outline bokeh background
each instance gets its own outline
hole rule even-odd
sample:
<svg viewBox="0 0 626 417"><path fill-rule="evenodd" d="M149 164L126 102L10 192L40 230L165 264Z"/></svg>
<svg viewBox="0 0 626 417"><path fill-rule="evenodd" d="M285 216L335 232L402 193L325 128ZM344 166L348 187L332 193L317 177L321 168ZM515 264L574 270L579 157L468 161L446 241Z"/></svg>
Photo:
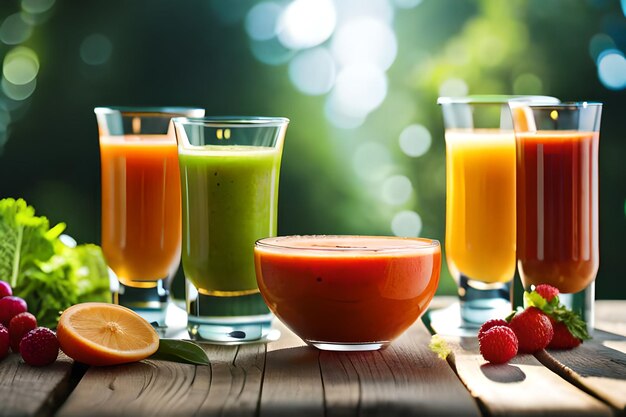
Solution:
<svg viewBox="0 0 626 417"><path fill-rule="evenodd" d="M100 179L97 131L93 108L99 105L189 105L206 107L208 115L269 115L290 117L281 177L279 213L279 234L373 234L433 237L443 241L445 213L445 154L442 117L435 101L439 95L491 94L546 94L566 100L595 100L604 102L600 151L600 214L601 264L596 286L597 298L626 298L626 278L622 264L626 255L626 33L626 0L347 0L109 0L105 1L3 0L0 4L0 59L3 65L0 86L0 197L22 197L53 222L67 222L68 232L81 242L100 242ZM456 286L445 268L439 292L452 295Z"/></svg>

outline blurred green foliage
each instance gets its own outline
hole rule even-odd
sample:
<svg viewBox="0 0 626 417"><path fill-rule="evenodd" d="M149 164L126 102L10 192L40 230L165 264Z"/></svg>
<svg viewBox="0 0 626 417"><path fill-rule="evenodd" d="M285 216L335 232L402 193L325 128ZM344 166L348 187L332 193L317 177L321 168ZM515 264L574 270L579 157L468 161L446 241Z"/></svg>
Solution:
<svg viewBox="0 0 626 417"><path fill-rule="evenodd" d="M163 0L57 1L47 11L29 14L23 9L46 1L11 0L0 3L0 20L22 10L33 22L31 35L21 43L36 52L40 65L33 94L22 102L3 97L1 107L11 118L0 155L0 197L23 197L54 222L66 221L69 232L80 242L99 242L100 214L99 153L93 107L100 105L189 105L206 107L208 115L240 114L285 116L290 118L281 177L279 216L279 234L392 234L391 223L399 211L415 211L421 219L420 235L443 240L445 212L445 153L442 118L435 99L442 93L497 94L547 94L566 100L595 100L604 102L600 154L600 211L601 265L596 288L598 298L626 298L626 286L620 272L626 234L624 161L626 146L623 136L626 104L624 90L609 90L601 83L590 43L596 34L606 34L617 50L626 51L626 19L618 1L600 0L484 0L480 1L434 0L415 1L410 9L395 6L404 2L388 0L351 1L351 7L379 6L392 12L390 23L397 42L397 54L386 74L386 99L357 128L338 128L327 118L326 95L302 95L290 80L287 61L299 52L284 51L284 61L272 66L258 61L244 25L247 13L258 1L171 1ZM416 123L428 129L433 143L423 156L411 157L402 151L398 140L404 129ZM385 198L387 180L395 175L408 178L412 187L407 199ZM456 288L445 267L439 293L453 293ZM14 47L5 43L0 46L2 57ZM290 2L282 0L277 2L282 8Z"/></svg>

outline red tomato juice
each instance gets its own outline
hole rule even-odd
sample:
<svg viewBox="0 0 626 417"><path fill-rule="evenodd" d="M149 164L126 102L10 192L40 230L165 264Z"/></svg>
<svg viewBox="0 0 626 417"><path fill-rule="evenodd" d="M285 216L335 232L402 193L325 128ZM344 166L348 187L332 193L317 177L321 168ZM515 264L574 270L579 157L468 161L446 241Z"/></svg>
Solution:
<svg viewBox="0 0 626 417"><path fill-rule="evenodd" d="M440 247L437 242L424 239L416 239L363 237L295 236L285 241L280 238L267 239L263 241L277 242L290 248L256 246L255 259L259 287L266 302L276 316L307 342L361 343L374 342L388 342L397 337L424 313L434 295L438 285L441 261Z"/></svg>
<svg viewBox="0 0 626 417"><path fill-rule="evenodd" d="M517 134L517 211L518 215L517 248L518 264L524 287L545 283L551 284L564 293L574 293L583 290L595 279L599 264L598 231L598 159L599 134L595 132L555 131L540 131L536 133Z"/></svg>

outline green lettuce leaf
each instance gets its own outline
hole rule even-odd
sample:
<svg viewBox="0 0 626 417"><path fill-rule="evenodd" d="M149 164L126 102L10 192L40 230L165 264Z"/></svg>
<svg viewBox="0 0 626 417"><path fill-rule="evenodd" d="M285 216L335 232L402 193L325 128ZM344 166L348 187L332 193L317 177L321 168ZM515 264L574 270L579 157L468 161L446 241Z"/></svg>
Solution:
<svg viewBox="0 0 626 417"><path fill-rule="evenodd" d="M22 199L7 198L0 201L0 278L10 283L16 296L23 298L28 304L29 311L36 316L39 325L54 328L62 311L70 306L83 301L111 301L109 286L108 271L100 248L95 245L81 245L71 248L62 243L59 237L65 228L65 224L61 223L51 228L47 218L35 216L35 210Z"/></svg>
<svg viewBox="0 0 626 417"><path fill-rule="evenodd" d="M58 238L65 226L61 224L49 230L49 221L44 217L36 217L34 209L21 199L17 200L9 198L0 200L0 277L9 282L12 287L18 286L18 279L24 271L37 262L49 259L54 254L54 239Z"/></svg>

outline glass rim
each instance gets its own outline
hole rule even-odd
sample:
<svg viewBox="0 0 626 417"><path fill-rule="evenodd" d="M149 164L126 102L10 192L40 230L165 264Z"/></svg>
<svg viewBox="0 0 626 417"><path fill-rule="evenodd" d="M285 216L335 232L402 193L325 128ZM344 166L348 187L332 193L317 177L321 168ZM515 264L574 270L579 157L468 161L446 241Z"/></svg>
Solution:
<svg viewBox="0 0 626 417"><path fill-rule="evenodd" d="M444 96L438 97L437 102L438 105L449 104L465 104L488 105L496 104L505 105L511 102L520 102L524 103L533 102L533 100L538 103L552 103L556 104L561 103L559 99L551 96L535 95L470 95L466 96Z"/></svg>
<svg viewBox="0 0 626 417"><path fill-rule="evenodd" d="M423 251L440 247L440 242L434 239L415 237L381 236L361 235L288 235L290 236L268 237L260 239L255 242L255 248L262 248L284 250L292 252L297 252L302 251L318 253L340 253L363 252L376 254L377 253L387 253ZM346 247L307 247L291 245L288 242L295 239L312 239L310 238L321 239L355 239L362 238L376 240L394 240L407 241L406 245L389 246L382 248ZM287 242L281 245L281 241Z"/></svg>
<svg viewBox="0 0 626 417"><path fill-rule="evenodd" d="M176 124L222 128L251 127L282 127L287 125L291 121L287 118L283 117L249 116L207 116L203 117L175 117L171 120Z"/></svg>
<svg viewBox="0 0 626 417"><path fill-rule="evenodd" d="M103 115L119 113L136 116L147 115L177 115L184 116L191 112L200 111L204 112L205 109L198 107L172 106L99 106L94 108L94 113L98 115Z"/></svg>
<svg viewBox="0 0 626 417"><path fill-rule="evenodd" d="M520 101L509 102L509 105L516 108L521 107L529 107L535 109L558 110L569 110L583 108L595 108L604 106L602 102L590 101L582 101L562 102L555 104L540 103L536 103Z"/></svg>

